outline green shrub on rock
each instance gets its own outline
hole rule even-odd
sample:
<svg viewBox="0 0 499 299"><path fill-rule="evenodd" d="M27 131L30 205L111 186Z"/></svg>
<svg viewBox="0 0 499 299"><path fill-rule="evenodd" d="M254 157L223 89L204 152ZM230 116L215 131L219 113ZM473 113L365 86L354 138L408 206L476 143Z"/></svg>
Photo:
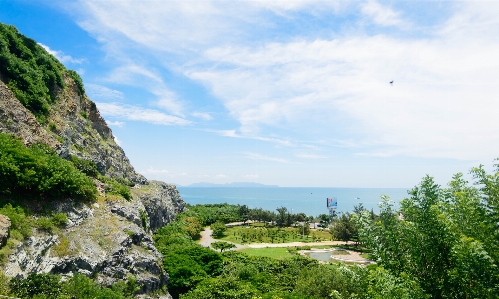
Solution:
<svg viewBox="0 0 499 299"><path fill-rule="evenodd" d="M49 104L55 101L54 92L55 87L64 87L63 73L65 70L64 66L35 41L22 35L14 26L5 25L0 23L0 71L6 78L6 83L20 102L38 118L42 123L49 111Z"/></svg>
<svg viewBox="0 0 499 299"><path fill-rule="evenodd" d="M74 167L72 163L63 159L56 155L54 151L45 145L39 144L27 147L17 138L7 134L0 133L0 182L0 193L12 197L35 200L54 200L66 198L70 198L88 200L94 200L97 195L97 191L91 179Z"/></svg>

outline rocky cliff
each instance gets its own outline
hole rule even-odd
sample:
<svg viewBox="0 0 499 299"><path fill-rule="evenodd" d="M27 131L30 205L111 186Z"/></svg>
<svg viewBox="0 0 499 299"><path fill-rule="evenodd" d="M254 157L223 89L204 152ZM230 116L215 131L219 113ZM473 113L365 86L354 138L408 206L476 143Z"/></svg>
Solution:
<svg viewBox="0 0 499 299"><path fill-rule="evenodd" d="M40 124L32 113L21 104L4 82L0 80L0 132L13 134L23 139L26 146L39 141L55 149L61 157L67 158L73 155L83 159L93 161L101 174L111 177L125 178L135 183L143 184L147 182L146 178L136 172L120 146L116 144L111 130L107 125L93 102L85 95L80 96L73 80L69 76L64 75L65 88L56 90L56 101L51 107L45 124Z"/></svg>
<svg viewBox="0 0 499 299"><path fill-rule="evenodd" d="M105 284L111 284L121 279L125 279L131 275L136 277L141 289L140 293L148 293L165 288L168 281L168 276L163 269L161 256L154 246L150 233L171 221L175 215L184 209L184 203L174 186L152 180L149 185L137 185L132 191L132 200L128 201L123 199L111 200L102 200L91 205L69 202L61 202L53 203L54 212L65 212L69 218L65 228L52 235L38 230L29 238L16 246L3 268L6 275L12 277L26 277L30 272L72 275L76 272L92 277Z"/></svg>
<svg viewBox="0 0 499 299"><path fill-rule="evenodd" d="M120 146L116 144L111 130L100 115L96 106L82 91L75 80L61 65L63 82L52 87L48 111L43 117L43 121L23 105L9 86L10 75L0 72L0 132L18 136L28 146L34 143L45 143L55 150L60 157L69 159L73 156L94 162L101 175L133 184L129 201L115 194L106 194L106 183L94 178L99 194L97 202L77 202L69 198L65 200L51 203L51 213L64 213L69 219L63 228L52 231L33 228L30 238L22 240L11 240L11 244L4 246L9 239L9 219L0 215L1 226L0 247L10 248L6 259L0 262L0 270L10 277L25 278L30 272L68 275L83 273L107 285L130 276L136 277L141 289L139 293L144 294L164 289L169 279L162 266L162 258L154 246L152 235L154 231L172 221L176 214L184 210L184 203L175 186L155 181L147 181L145 177L136 172ZM169 297L168 292L160 292L158 296ZM16 204L14 200L4 198L1 200ZM9 51L2 47L0 42L0 51ZM38 217L35 211L32 217Z"/></svg>

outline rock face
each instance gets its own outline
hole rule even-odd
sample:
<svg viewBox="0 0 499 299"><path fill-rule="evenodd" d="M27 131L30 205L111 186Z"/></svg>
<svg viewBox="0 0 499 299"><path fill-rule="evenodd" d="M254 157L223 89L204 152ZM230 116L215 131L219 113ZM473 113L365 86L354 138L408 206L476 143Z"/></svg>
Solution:
<svg viewBox="0 0 499 299"><path fill-rule="evenodd" d="M125 178L135 183L142 184L148 183L146 178L136 172L120 146L116 144L111 130L107 125L94 104L86 95L80 96L77 87L74 82L69 76L65 76L65 88L56 90L56 101L52 104L47 122L42 125L35 118L14 96L10 89L0 79L0 132L13 134L21 138L25 144L31 144L37 142L45 143L54 149L62 158L69 158L72 154L83 159L93 161L101 174L111 177Z"/></svg>
<svg viewBox="0 0 499 299"><path fill-rule="evenodd" d="M0 214L0 248L6 245L7 240L9 236L9 229L11 224L10 220L7 216L3 215Z"/></svg>
<svg viewBox="0 0 499 299"><path fill-rule="evenodd" d="M137 196L143 204L148 216L148 228L154 232L165 225L174 220L175 215L184 210L185 204L174 185L170 185L163 182L155 181L150 181L149 186L141 186L141 188L136 191Z"/></svg>
<svg viewBox="0 0 499 299"><path fill-rule="evenodd" d="M6 276L24 278L31 272L70 275L80 273L94 277L103 284L111 284L133 275L141 286L140 293L146 294L164 288L168 282L168 274L163 270L162 257L155 247L150 233L173 219L176 214L183 211L184 203L174 186L152 180L149 184L132 189L132 200L106 201L89 206L79 203L63 202L54 204L55 212L64 212L68 217L66 228L53 235L42 232L37 232L25 242L19 244L15 250L9 257L4 269Z"/></svg>
<svg viewBox="0 0 499 299"><path fill-rule="evenodd" d="M16 135L27 145L39 142L49 145L63 158L74 156L94 162L102 175L114 178L123 178L135 183L130 202L123 199L104 200L102 195L98 203L87 205L70 201L53 203L53 211L67 214L68 220L66 227L52 234L42 231L35 231L32 237L15 245L13 252L8 256L6 264L0 265L7 276L23 278L32 273L52 273L70 276L79 273L94 277L103 284L110 284L134 275L142 288L140 293L145 294L165 288L168 281L168 275L163 268L161 255L154 246L151 234L174 219L175 215L184 210L184 203L175 186L155 181L148 182L145 177L135 172L124 152L116 143L111 130L100 115L95 104L85 95L80 96L77 86L69 76L64 75L65 87L55 91L56 101L51 104L50 111L46 122L42 124L16 99L11 91L5 84L0 73L0 132ZM0 239L2 246L7 238L10 222L7 217L0 216ZM94 180L99 192L104 192L103 183ZM171 298L167 292L163 298ZM142 295L141 298L148 298L148 295Z"/></svg>
<svg viewBox="0 0 499 299"><path fill-rule="evenodd" d="M40 125L31 112L24 107L14 96L10 89L0 80L0 132L13 134L21 138L27 145L40 142L47 144L60 152L61 144L54 136L50 134Z"/></svg>

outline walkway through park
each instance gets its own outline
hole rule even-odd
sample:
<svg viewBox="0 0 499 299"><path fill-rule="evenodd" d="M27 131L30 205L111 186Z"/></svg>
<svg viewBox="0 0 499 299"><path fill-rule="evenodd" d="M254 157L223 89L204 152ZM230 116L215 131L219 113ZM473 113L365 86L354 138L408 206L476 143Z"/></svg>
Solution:
<svg viewBox="0 0 499 299"><path fill-rule="evenodd" d="M258 243L242 244L238 244L231 242L227 242L236 245L236 251L244 248L256 248L279 247L286 247L305 246L309 246L313 248L314 246L335 245L345 245L345 242L341 241L323 241L321 242L300 242L278 243ZM207 226L201 233L201 238L199 244L206 247L211 247L211 243L216 242L222 240L217 240L212 237L212 230ZM368 261L364 258L360 256L361 253L353 251L349 251L350 255L338 256L337 257L338 260L349 261Z"/></svg>

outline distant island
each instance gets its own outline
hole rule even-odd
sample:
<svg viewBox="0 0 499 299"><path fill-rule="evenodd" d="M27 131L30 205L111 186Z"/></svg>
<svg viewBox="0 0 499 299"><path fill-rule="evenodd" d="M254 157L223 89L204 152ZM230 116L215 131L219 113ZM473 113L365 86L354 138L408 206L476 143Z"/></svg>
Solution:
<svg viewBox="0 0 499 299"><path fill-rule="evenodd" d="M218 184L205 182L202 182L198 183L194 183L183 187L204 187L202 188L211 187L218 187L239 188L243 187L254 188L277 188L280 186L276 185L267 185L259 183L251 182L235 182L223 184Z"/></svg>

